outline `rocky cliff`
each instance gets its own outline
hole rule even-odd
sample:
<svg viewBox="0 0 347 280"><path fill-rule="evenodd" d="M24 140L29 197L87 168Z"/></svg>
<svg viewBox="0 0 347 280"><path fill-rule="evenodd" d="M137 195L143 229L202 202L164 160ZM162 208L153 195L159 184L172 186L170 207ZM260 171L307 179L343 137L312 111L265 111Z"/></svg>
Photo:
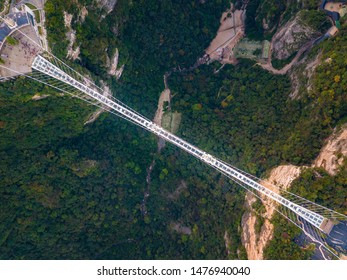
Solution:
<svg viewBox="0 0 347 280"><path fill-rule="evenodd" d="M262 226L259 235L256 231L256 216L252 209L252 205L256 200L255 196L247 192L245 206L247 210L243 216L242 221L242 226L243 230L242 235L242 243L246 250L248 258L254 260L263 259L263 251L269 241L273 236L273 225L269 222L275 210L270 206L265 204L265 211L262 216L266 219ZM327 139L325 144L321 150L320 153L312 165L312 167L323 167L326 171L332 175L335 175L339 167L343 162L344 157L347 156L347 125L344 125L341 129L337 131ZM272 170L267 180L269 182L286 188L290 187L291 183L299 176L302 168L310 168L306 166L302 167L291 165L283 165L277 167Z"/></svg>
<svg viewBox="0 0 347 280"><path fill-rule="evenodd" d="M246 196L245 206L248 211L242 216L242 226L243 230L242 235L242 241L247 253L248 259L255 260L259 260L263 259L263 251L269 241L273 236L273 226L270 221L275 211L274 208L274 204L271 202L264 204L265 208L265 212L261 215L265 220L258 234L256 231L256 221L258 218L252 210L252 205L256 202L256 198L252 193L247 193ZM294 179L296 179L300 174L300 168L293 165L282 165L272 170L268 179L267 180L269 183L288 188Z"/></svg>
<svg viewBox="0 0 347 280"><path fill-rule="evenodd" d="M339 168L342 164L344 159L347 155L347 125L345 125L340 133L335 133L330 137L327 140L325 145L322 149L319 155L313 164L313 167L321 167L325 169L328 173L335 176Z"/></svg>

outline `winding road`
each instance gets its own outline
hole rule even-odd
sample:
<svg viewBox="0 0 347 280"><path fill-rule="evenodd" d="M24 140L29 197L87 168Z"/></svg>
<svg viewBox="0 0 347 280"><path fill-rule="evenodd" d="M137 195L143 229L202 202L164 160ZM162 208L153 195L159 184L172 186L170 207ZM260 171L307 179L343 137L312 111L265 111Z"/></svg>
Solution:
<svg viewBox="0 0 347 280"><path fill-rule="evenodd" d="M311 49L314 44L317 40L317 38L314 39L302 46L296 55L290 63L286 65L281 69L275 69L272 65L272 60L271 62L272 56L272 46L273 42L271 42L270 52L268 61L266 64L258 63L256 64L258 65L264 69L274 74L279 75L285 75L299 60L302 55L307 51Z"/></svg>

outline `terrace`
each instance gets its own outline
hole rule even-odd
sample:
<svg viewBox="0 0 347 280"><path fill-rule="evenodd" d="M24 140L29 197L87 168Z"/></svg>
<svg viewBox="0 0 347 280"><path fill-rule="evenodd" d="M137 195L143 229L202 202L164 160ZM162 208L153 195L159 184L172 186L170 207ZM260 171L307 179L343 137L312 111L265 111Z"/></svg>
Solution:
<svg viewBox="0 0 347 280"><path fill-rule="evenodd" d="M12 33L21 28L30 24L28 13L17 10L18 12L11 13L6 16L3 21L0 25L0 51L7 37L11 35Z"/></svg>

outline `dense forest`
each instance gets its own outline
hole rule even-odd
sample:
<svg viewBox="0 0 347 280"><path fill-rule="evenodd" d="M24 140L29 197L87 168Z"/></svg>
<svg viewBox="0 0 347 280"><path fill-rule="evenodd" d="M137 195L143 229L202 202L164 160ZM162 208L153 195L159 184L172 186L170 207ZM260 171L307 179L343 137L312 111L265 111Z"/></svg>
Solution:
<svg viewBox="0 0 347 280"><path fill-rule="evenodd" d="M234 259L247 257L240 239L240 227L244 206L244 191L219 174L173 146L168 145L158 155L156 137L110 114L104 113L93 124L83 125L95 108L67 96L62 96L42 85L20 78L0 85L0 259ZM263 70L252 61L242 60L235 66L228 65L216 73L221 66L217 63L202 66L190 72L179 72L181 68L192 66L203 53L218 29L220 15L231 3L225 0L205 1L140 0L136 1L119 0L114 10L108 14L102 9L95 7L92 0L51 0L46 3L48 38L53 52L64 60L66 56L67 41L64 26L64 11L73 15L72 27L76 32L76 45L81 47L81 60L69 64L98 80L102 79L110 85L115 96L149 118L154 116L159 94L164 89L163 74L175 69L168 79L173 98L171 108L183 114L179 135L216 156L257 176L265 176L270 169L282 163L310 164L318 153L324 140L334 128L346 122L346 62L343 54L346 50L347 33L344 28L336 38L326 41L312 50L313 55L322 51L323 59L332 58L332 62L320 64L314 76L312 90L295 100L290 99L291 85L289 77L273 75ZM332 177L320 170L321 177L317 178L314 171L308 170L294 183L293 191L306 196L309 188L316 190L310 199L342 212L347 210L343 201L346 191L346 170L342 168L338 176ZM317 1L303 1L301 6L295 1L279 1L258 0L251 1L248 10L247 32L252 39L272 36L258 24L266 17L274 27L282 16L291 15L301 8L314 8ZM266 258L309 258L310 252L304 251L292 241L300 232L288 225L276 227L275 237L266 250ZM126 65L120 81L107 75L107 61L115 52L116 47L120 52L120 62ZM147 171L154 159L155 164L151 174L150 195L146 201L146 212L143 211L144 194L148 188ZM84 4L90 12L83 23L79 18L79 10ZM278 217L274 217L275 226L286 224ZM31 100L35 94L49 96L40 100ZM227 247L224 240L226 233L231 242ZM333 196L337 188L341 195Z"/></svg>
<svg viewBox="0 0 347 280"><path fill-rule="evenodd" d="M8 92L1 99L2 132L1 143L1 233L1 258L20 259L61 259L129 258L133 259L160 258L227 258L223 242L224 231L228 231L234 241L233 250L235 258L239 238L234 224L240 224L241 211L235 211L240 205L236 201L242 201L242 194L231 188L222 176L210 173L206 167L170 146L158 159L152 182L151 195L148 205L148 215L142 216L140 209L145 187L146 169L152 160L156 147L155 138L140 129L112 116L104 116L92 125L83 127L83 122L91 109L68 97L58 97L53 94L39 101L31 101L32 89L36 93L50 93L48 89L24 80L2 84L2 92ZM170 231L171 222L176 221L192 228L191 236ZM183 180L187 187L180 193L169 199ZM159 176L163 171L166 176Z"/></svg>

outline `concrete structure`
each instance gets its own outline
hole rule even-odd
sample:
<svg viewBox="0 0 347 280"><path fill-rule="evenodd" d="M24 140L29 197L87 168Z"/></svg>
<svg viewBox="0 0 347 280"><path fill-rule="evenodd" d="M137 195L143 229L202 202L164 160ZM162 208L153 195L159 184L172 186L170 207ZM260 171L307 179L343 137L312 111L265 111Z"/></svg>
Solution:
<svg viewBox="0 0 347 280"><path fill-rule="evenodd" d="M5 16L0 26L0 53L2 60L1 62L4 67L0 69L0 76L10 78L17 75L15 72L7 70L8 67L22 73L31 73L31 65L34 59L41 50L41 43L39 39L39 36L33 11L25 5L19 5L11 8L11 13ZM16 40L16 44L10 44L7 40L8 36Z"/></svg>
<svg viewBox="0 0 347 280"><path fill-rule="evenodd" d="M330 37L331 37L335 36L338 32L338 27L337 26L333 26L328 30L327 35L328 33Z"/></svg>
<svg viewBox="0 0 347 280"><path fill-rule="evenodd" d="M7 37L10 36L16 31L26 26L30 25L35 28L36 33L38 34L38 30L37 30L34 17L34 13L32 11L28 6L24 5L19 8L13 7L12 12L5 16L3 21L0 24L0 51Z"/></svg>
<svg viewBox="0 0 347 280"><path fill-rule="evenodd" d="M17 30L25 26L29 25L30 21L29 20L28 14L26 12L22 12L18 10L18 12L8 14L0 25L0 50L7 37Z"/></svg>
<svg viewBox="0 0 347 280"><path fill-rule="evenodd" d="M19 43L13 46L6 41L3 46L0 52L3 61L0 65L6 67L6 68L0 68L0 76L10 78L18 75L17 73L6 69L7 68L13 69L21 73L28 73L32 72L31 65L34 59L38 54L42 52L41 48L39 44L39 40L34 29L31 25L23 26L19 31L14 32L11 36Z"/></svg>
<svg viewBox="0 0 347 280"><path fill-rule="evenodd" d="M326 0L322 0L322 2L320 6L319 5L319 9L325 12L333 21L336 27L339 29L341 26L339 21L341 16L344 16L347 10L346 7L345 3L346 5L347 0L331 1Z"/></svg>

